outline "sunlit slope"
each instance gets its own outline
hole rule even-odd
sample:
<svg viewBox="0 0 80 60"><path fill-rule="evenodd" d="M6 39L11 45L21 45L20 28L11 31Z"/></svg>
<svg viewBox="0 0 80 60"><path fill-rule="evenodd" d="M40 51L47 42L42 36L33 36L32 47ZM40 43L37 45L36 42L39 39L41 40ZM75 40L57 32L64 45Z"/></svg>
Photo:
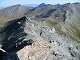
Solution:
<svg viewBox="0 0 80 60"><path fill-rule="evenodd" d="M30 9L31 9L31 7L20 5L13 5L15 6L11 6L0 10L0 26L2 26L7 22L14 19L24 16L26 12Z"/></svg>

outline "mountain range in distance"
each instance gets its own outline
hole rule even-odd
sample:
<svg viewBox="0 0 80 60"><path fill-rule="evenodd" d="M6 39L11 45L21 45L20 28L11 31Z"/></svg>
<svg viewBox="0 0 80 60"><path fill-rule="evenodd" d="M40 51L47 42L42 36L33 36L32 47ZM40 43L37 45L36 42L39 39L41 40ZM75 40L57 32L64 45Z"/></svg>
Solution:
<svg viewBox="0 0 80 60"><path fill-rule="evenodd" d="M19 4L15 5L0 9L0 49L1 47L0 53L3 58L3 60L35 60L80 60L80 3L76 3L58 4L54 5L50 4L45 4L43 3L39 5L31 4L25 5L21 5ZM8 54L8 55L5 54L9 53ZM4 52L5 51L7 52Z"/></svg>

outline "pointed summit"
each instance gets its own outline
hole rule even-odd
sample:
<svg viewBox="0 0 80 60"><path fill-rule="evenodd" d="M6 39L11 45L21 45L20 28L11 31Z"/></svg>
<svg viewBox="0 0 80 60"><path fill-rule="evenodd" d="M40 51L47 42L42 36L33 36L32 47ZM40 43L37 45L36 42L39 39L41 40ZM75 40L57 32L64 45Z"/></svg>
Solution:
<svg viewBox="0 0 80 60"><path fill-rule="evenodd" d="M47 5L44 3L40 4L39 7L42 7Z"/></svg>

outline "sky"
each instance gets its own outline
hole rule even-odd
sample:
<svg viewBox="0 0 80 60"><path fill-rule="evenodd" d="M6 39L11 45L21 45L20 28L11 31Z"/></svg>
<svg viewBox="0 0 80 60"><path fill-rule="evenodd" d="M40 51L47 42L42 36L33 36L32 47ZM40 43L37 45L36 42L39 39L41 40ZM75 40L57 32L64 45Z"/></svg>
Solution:
<svg viewBox="0 0 80 60"><path fill-rule="evenodd" d="M80 2L80 0L0 0L0 7L12 6L13 5L20 4L24 5L25 4L40 4L43 3L56 5L54 4L60 4L69 3Z"/></svg>

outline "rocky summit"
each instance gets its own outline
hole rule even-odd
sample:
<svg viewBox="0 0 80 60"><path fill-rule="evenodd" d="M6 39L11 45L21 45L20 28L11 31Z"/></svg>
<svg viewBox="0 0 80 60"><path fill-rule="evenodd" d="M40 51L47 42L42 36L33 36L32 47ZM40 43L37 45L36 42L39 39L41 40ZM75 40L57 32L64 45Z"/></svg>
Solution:
<svg viewBox="0 0 80 60"><path fill-rule="evenodd" d="M79 15L80 9L80 3L69 3L61 5L59 4L55 5L45 4L43 3L36 7L30 7L19 5L17 5L6 8L0 10L0 60L80 60L80 13ZM11 13L8 13L9 12Z"/></svg>

